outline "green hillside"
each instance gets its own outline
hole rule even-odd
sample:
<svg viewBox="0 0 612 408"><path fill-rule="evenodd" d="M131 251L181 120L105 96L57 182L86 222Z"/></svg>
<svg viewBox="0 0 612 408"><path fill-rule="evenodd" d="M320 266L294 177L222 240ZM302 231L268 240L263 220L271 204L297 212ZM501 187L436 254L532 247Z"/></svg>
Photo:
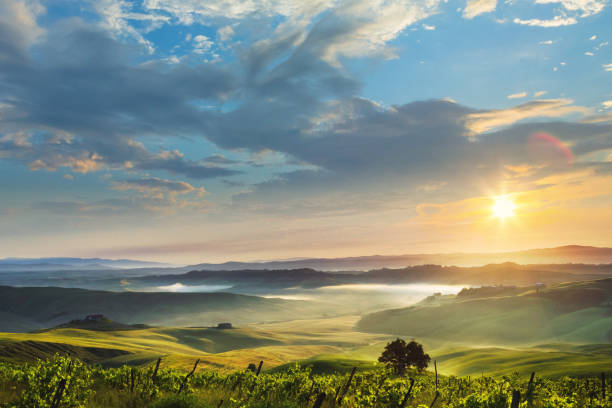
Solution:
<svg viewBox="0 0 612 408"><path fill-rule="evenodd" d="M429 298L411 307L383 311L365 316L356 324L359 330L370 332L387 333L427 340L433 344L456 343L467 345L533 345L544 342L605 343L611 341L612 327L612 278L592 281L567 283L555 285L537 292L534 288L514 289L491 296L487 289L464 291L455 296L445 296L438 298Z"/></svg>
<svg viewBox="0 0 612 408"><path fill-rule="evenodd" d="M112 320L128 324L140 323L156 325L189 326L209 326L221 321L230 321L237 324L244 324L253 322L283 320L314 316L319 313L314 305L304 301L293 301L227 293L112 292L68 288L46 287L18 287L0 286L0 309L2 313L0 321L0 331L10 331L19 332L56 326L92 314L103 314Z"/></svg>

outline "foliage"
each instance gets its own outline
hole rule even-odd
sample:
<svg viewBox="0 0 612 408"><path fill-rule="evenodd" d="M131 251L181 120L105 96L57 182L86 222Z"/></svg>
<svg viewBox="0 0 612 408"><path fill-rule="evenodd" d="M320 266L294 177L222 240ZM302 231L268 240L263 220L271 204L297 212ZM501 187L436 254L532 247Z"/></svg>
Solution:
<svg viewBox="0 0 612 408"><path fill-rule="evenodd" d="M91 395L93 382L90 369L77 359L73 360L68 357L57 355L48 360L39 360L32 365L25 366L20 373L13 377L24 384L25 389L16 405L20 407L34 407L43 408L52 407L55 399L56 405L67 408L78 407L84 407Z"/></svg>
<svg viewBox="0 0 612 408"><path fill-rule="evenodd" d="M396 375L391 367L381 366L374 370L356 372L349 383L350 374L313 374L311 370L295 365L282 372L264 372L257 375L249 369L228 374L201 370L186 380L186 372L160 367L156 373L154 364L143 367L102 368L85 366L80 361L56 355L53 359L22 366L0 363L0 407L49 407L60 381L66 379L66 390L59 407L201 408L218 407L223 399L223 408L310 408L319 393L325 393L324 408L338 407L367 408L375 406L416 408L429 407L436 397L435 407L462 408L509 408L513 390L521 391L520 408L612 408L609 397L612 392L609 381L607 387L607 402L602 399L601 378L573 378L549 379L536 377L532 387L533 391L528 398L528 378L515 375L499 377L460 378L439 376L437 381L430 373L412 369L406 372L411 378ZM2 392L13 388L16 392Z"/></svg>
<svg viewBox="0 0 612 408"><path fill-rule="evenodd" d="M393 367L396 373L403 377L407 368L414 366L419 370L425 369L428 365L431 359L429 355L424 353L422 345L413 341L406 343L403 339L397 338L396 340L387 344L382 354L377 361L386 363Z"/></svg>

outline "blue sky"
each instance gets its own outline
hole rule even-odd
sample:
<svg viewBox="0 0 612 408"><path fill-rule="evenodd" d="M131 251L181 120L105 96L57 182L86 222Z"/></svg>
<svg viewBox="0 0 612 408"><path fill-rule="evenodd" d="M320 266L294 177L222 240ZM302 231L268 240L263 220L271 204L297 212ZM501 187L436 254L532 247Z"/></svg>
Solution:
<svg viewBox="0 0 612 408"><path fill-rule="evenodd" d="M488 251L568 244L612 245L609 236L612 181L612 13L609 0L429 0L273 1L120 0L84 1L0 0L0 256L86 256L129 257L183 263L205 260L256 259L419 252ZM491 203L500 195L508 196L517 209L513 219L501 220L490 213Z"/></svg>

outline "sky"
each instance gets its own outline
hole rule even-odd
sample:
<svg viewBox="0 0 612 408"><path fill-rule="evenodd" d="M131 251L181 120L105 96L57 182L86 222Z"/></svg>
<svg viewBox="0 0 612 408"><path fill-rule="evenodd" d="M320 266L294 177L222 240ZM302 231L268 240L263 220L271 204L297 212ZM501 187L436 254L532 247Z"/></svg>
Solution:
<svg viewBox="0 0 612 408"><path fill-rule="evenodd" d="M0 0L0 257L67 256L125 258L185 263L440 252L487 252L573 244L612 246L612 33L612 2L605 0L334 0L97 0ZM500 199L512 208L504 217L494 210Z"/></svg>

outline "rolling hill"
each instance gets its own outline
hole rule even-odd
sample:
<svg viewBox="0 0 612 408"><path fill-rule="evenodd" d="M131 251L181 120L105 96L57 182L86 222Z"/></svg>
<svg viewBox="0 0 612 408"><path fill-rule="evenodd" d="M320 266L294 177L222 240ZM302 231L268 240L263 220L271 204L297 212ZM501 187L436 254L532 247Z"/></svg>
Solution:
<svg viewBox="0 0 612 408"><path fill-rule="evenodd" d="M68 288L46 287L29 287L19 288L0 285L0 309L1 313L0 331L25 331L55 326L91 314L103 314L113 320L129 324L138 323L157 325L165 325L206 326L215 324L220 321L230 321L237 324L263 321L284 320L318 315L317 308L308 302L266 298L228 293L178 293L110 292Z"/></svg>
<svg viewBox="0 0 612 408"><path fill-rule="evenodd" d="M456 295L431 297L411 307L378 312L363 317L357 324L359 331L387 333L423 339L433 344L453 343L465 345L537 345L545 342L589 343L607 343L612 341L612 278L598 280L558 284L537 291L534 287L518 288L491 294L487 288L465 290Z"/></svg>

